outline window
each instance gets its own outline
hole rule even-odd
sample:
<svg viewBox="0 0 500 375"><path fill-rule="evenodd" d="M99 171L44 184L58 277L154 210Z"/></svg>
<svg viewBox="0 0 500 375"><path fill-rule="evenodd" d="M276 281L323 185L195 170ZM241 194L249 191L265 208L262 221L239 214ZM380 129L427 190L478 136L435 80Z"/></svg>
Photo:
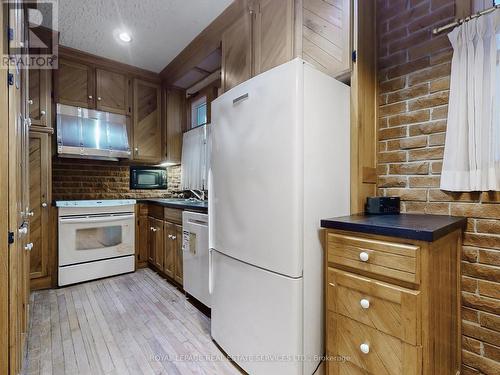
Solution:
<svg viewBox="0 0 500 375"><path fill-rule="evenodd" d="M198 99L194 100L191 104L191 128L195 128L199 126L203 125L207 123L207 100L206 96L203 96Z"/></svg>

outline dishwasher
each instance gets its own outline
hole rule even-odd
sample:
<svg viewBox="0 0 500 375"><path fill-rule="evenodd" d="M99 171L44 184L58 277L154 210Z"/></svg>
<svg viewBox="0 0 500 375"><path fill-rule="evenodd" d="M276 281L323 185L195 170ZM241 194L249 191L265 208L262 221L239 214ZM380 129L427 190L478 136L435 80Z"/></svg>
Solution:
<svg viewBox="0 0 500 375"><path fill-rule="evenodd" d="M209 258L208 235L208 215L202 213L183 211L183 218L183 287L186 292L208 307L211 307L211 300L209 290Z"/></svg>

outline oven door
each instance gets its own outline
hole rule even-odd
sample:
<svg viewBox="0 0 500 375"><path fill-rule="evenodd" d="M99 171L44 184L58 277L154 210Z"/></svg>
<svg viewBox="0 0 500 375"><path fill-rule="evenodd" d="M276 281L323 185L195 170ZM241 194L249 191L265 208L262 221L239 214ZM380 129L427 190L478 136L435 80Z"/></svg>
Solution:
<svg viewBox="0 0 500 375"><path fill-rule="evenodd" d="M123 214L101 215L69 216L64 216L59 218L59 266L62 266L134 254L135 250L135 238L134 213L125 213Z"/></svg>

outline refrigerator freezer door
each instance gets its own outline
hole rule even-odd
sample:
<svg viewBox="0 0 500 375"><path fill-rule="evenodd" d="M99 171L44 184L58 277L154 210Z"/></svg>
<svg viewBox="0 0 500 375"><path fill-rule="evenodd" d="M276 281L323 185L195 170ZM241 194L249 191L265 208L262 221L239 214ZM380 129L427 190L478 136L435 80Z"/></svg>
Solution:
<svg viewBox="0 0 500 375"><path fill-rule="evenodd" d="M302 279L295 279L276 274L247 264L213 251L212 255L213 269L213 286L211 332L213 338L232 359L249 374L261 375L290 375L302 373L302 363L299 356L302 352L302 311L301 307Z"/></svg>
<svg viewBox="0 0 500 375"><path fill-rule="evenodd" d="M302 172L303 156L302 147L303 131L302 107L303 65L300 60L295 60L264 73L230 90L212 103L212 133L210 204L210 247L225 254L256 266L292 277L302 277L302 198L303 181Z"/></svg>

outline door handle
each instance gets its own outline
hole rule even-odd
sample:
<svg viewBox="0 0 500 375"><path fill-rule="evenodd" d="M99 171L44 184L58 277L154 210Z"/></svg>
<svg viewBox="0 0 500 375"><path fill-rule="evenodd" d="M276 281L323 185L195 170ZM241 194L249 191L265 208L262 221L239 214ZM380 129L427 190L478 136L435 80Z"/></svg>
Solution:
<svg viewBox="0 0 500 375"><path fill-rule="evenodd" d="M238 103L246 99L248 99L249 95L248 93L245 94L240 96L234 99L233 100L233 105Z"/></svg>

